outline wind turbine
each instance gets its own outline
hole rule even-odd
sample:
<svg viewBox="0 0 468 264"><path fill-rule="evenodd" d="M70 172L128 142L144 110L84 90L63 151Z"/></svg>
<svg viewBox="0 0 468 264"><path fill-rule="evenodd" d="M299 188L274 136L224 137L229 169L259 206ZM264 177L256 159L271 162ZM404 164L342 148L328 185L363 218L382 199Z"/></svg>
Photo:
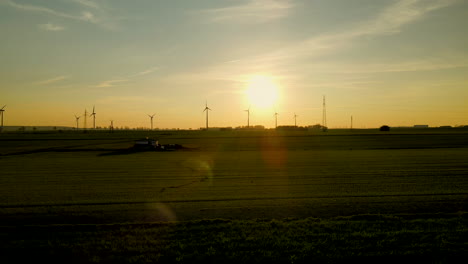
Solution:
<svg viewBox="0 0 468 264"><path fill-rule="evenodd" d="M250 105L249 108L246 110L243 111L247 112L248 117L247 122L247 128L251 127L249 126L250 112Z"/></svg>
<svg viewBox="0 0 468 264"><path fill-rule="evenodd" d="M206 101L206 105L203 111L204 113L206 110L206 130L208 130L208 112L212 110L207 106L207 102Z"/></svg>
<svg viewBox="0 0 468 264"><path fill-rule="evenodd" d="M95 106L93 106L93 111L90 115L90 117L93 116L93 129L95 130L96 129L95 122L95 118L96 114L95 110Z"/></svg>
<svg viewBox="0 0 468 264"><path fill-rule="evenodd" d="M295 127L297 127L297 121L296 123L297 119L296 121L297 117L296 113L294 113Z"/></svg>
<svg viewBox="0 0 468 264"><path fill-rule="evenodd" d="M110 120L111 124L110 122L110 130L112 133L114 128L113 124L113 120Z"/></svg>
<svg viewBox="0 0 468 264"><path fill-rule="evenodd" d="M3 109L7 106L5 104L0 110L1 124L0 131L2 131L4 126L3 120L3 116L5 109Z"/></svg>
<svg viewBox="0 0 468 264"><path fill-rule="evenodd" d="M83 128L86 132L87 122L87 111L85 108L84 117L84 126Z"/></svg>
<svg viewBox="0 0 468 264"><path fill-rule="evenodd" d="M149 118L150 116L151 124L151 130L153 130L153 118L155 115L156 114L150 115L148 113Z"/></svg>
<svg viewBox="0 0 468 264"><path fill-rule="evenodd" d="M276 111L274 115L275 115L275 128L277 128L277 116L279 115Z"/></svg>
<svg viewBox="0 0 468 264"><path fill-rule="evenodd" d="M79 122L80 116L76 116L75 114L76 124L76 128L78 131L79 127Z"/></svg>

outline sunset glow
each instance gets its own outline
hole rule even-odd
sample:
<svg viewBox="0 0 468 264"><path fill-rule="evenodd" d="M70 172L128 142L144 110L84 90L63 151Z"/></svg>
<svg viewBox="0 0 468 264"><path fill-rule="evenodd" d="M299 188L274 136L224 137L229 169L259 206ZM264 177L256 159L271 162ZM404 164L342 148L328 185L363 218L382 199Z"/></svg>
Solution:
<svg viewBox="0 0 468 264"><path fill-rule="evenodd" d="M252 106L251 118L255 124L274 128L273 112L281 113L281 125L292 125L294 113L300 116L302 125L313 125L322 122L322 95L327 97L327 123L330 128L345 128L350 126L349 118L353 115L355 128L375 128L385 124L392 126L411 126L422 123L431 126L463 125L467 123L468 81L468 35L464 26L468 1L452 0L327 1L289 0L143 1L80 0L0 0L0 34L5 41L0 42L0 106L7 105L4 112L4 126L55 126L76 127L75 115L79 116L95 107L96 127L108 127L112 119L117 127L150 128L149 114L155 113L154 129L178 128L193 129L205 127L205 115L194 110L204 107L207 101L210 108L210 127L238 127L246 123L244 110ZM83 117L79 126L85 126Z"/></svg>
<svg viewBox="0 0 468 264"><path fill-rule="evenodd" d="M271 77L264 76L260 75L256 75L249 80L246 91L246 94L250 105L254 107L261 108L270 108L274 106L278 99L279 93L278 85L273 81Z"/></svg>

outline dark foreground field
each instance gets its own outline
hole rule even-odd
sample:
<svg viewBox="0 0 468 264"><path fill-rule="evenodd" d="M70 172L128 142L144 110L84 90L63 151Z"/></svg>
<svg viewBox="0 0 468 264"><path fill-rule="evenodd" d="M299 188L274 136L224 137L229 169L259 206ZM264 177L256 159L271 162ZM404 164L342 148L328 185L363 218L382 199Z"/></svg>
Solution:
<svg viewBox="0 0 468 264"><path fill-rule="evenodd" d="M318 260L322 262L336 262L353 260L388 261L416 259L439 262L448 262L458 256L468 256L467 221L468 189L468 132L461 130L422 130L385 133L367 130L318 132L226 131L124 132L110 134L102 133L0 134L0 226L4 259L8 261L43 258L49 261L70 262L192 262L196 261L265 263L274 261L297 263ZM158 138L161 143L182 144L186 149L168 152L136 152L128 150L134 140L146 136Z"/></svg>

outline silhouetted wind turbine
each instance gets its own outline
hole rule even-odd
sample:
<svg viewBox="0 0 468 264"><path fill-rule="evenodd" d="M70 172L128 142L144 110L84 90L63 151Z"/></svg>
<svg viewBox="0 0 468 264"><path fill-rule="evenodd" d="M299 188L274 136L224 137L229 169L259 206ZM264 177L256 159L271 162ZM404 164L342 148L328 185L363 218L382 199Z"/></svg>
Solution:
<svg viewBox="0 0 468 264"><path fill-rule="evenodd" d="M249 108L247 110L243 110L247 112L248 117L247 124L247 128L251 127L249 126L250 112L250 105Z"/></svg>
<svg viewBox="0 0 468 264"><path fill-rule="evenodd" d="M207 106L207 102L206 101L206 105L203 111L204 113L206 110L206 130L208 130L208 112L212 110Z"/></svg>
<svg viewBox="0 0 468 264"><path fill-rule="evenodd" d="M297 119L296 121L297 117L296 113L294 113L295 127L297 127L297 121L296 123Z"/></svg>
<svg viewBox="0 0 468 264"><path fill-rule="evenodd" d="M155 115L156 114L150 115L148 113L149 118L150 116L151 126L151 130L153 130L153 118Z"/></svg>
<svg viewBox="0 0 468 264"><path fill-rule="evenodd" d="M279 115L276 111L274 115L275 115L275 128L277 128L277 116Z"/></svg>
<svg viewBox="0 0 468 264"><path fill-rule="evenodd" d="M76 124L76 128L78 131L79 127L79 122L80 116L76 116L75 114Z"/></svg>
<svg viewBox="0 0 468 264"><path fill-rule="evenodd" d="M92 116L93 116L93 129L96 129L95 122L95 117L96 115L95 110L95 106L93 106L93 112L89 115Z"/></svg>
<svg viewBox="0 0 468 264"><path fill-rule="evenodd" d="M110 120L111 124L110 122L110 130L112 133L114 128L113 124L113 120Z"/></svg>
<svg viewBox="0 0 468 264"><path fill-rule="evenodd" d="M83 129L86 130L87 126L87 111L85 108L84 117L84 125Z"/></svg>
<svg viewBox="0 0 468 264"><path fill-rule="evenodd" d="M3 129L4 125L3 121L3 117L6 105L4 105L0 110L1 123L0 130L1 132Z"/></svg>

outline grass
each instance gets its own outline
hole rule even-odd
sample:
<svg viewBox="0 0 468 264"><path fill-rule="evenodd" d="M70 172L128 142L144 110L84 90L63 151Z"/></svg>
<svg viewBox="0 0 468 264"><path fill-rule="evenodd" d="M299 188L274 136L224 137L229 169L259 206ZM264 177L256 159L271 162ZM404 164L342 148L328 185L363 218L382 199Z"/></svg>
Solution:
<svg viewBox="0 0 468 264"><path fill-rule="evenodd" d="M403 261L448 262L467 255L468 218L466 214L456 215L433 215L422 218L418 215L389 216L385 215L362 215L350 217L339 217L327 219L315 218L274 220L263 219L241 220L228 220L218 219L171 223L122 224L104 225L66 225L17 227L15 233L3 237L3 241L8 242L3 248L2 259L16 262L46 259L50 262L89 263L95 262L106 263L141 263L145 262L162 263L189 263L200 262L219 263L309 263L313 261L335 263L344 261L385 262Z"/></svg>
<svg viewBox="0 0 468 264"><path fill-rule="evenodd" d="M122 263L141 262L212 262L289 263L349 261L355 259L381 262L412 258L434 262L447 262L459 255L466 256L468 179L468 133L464 130L401 130L384 133L366 130L317 132L297 131L181 131L94 133L0 133L0 192L3 198L0 202L0 236L4 242L0 248L8 262L23 258L61 261ZM162 144L177 143L190 148L184 151L135 153L120 151L131 146L134 140L147 136L158 138Z"/></svg>

